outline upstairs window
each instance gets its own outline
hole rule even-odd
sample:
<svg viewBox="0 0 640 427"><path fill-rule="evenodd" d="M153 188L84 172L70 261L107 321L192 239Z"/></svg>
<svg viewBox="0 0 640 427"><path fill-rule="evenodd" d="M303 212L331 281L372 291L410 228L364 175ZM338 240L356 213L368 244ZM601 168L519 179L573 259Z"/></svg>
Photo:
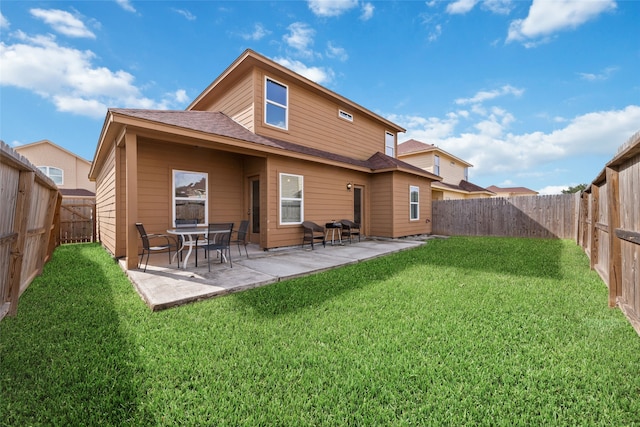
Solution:
<svg viewBox="0 0 640 427"><path fill-rule="evenodd" d="M464 179L465 181L469 181L469 177L468 176L469 172L469 168L467 167L465 167L464 170Z"/></svg>
<svg viewBox="0 0 640 427"><path fill-rule="evenodd" d="M436 155L434 157L434 174L439 176L440 174L440 156Z"/></svg>
<svg viewBox="0 0 640 427"><path fill-rule="evenodd" d="M269 78L266 78L265 89L265 123L286 130L288 126L288 87Z"/></svg>
<svg viewBox="0 0 640 427"><path fill-rule="evenodd" d="M391 157L395 157L395 136L393 133L389 132L385 132L385 154Z"/></svg>
<svg viewBox="0 0 640 427"><path fill-rule="evenodd" d="M208 225L208 198L207 194L208 184L208 173L176 170L173 170L173 214L174 224L179 220L197 220L197 225Z"/></svg>
<svg viewBox="0 0 640 427"><path fill-rule="evenodd" d="M57 185L63 185L64 177L63 170L59 168L50 166L39 166L38 169L42 171L46 175Z"/></svg>
<svg viewBox="0 0 640 427"><path fill-rule="evenodd" d="M410 220L419 220L419 186L410 186Z"/></svg>

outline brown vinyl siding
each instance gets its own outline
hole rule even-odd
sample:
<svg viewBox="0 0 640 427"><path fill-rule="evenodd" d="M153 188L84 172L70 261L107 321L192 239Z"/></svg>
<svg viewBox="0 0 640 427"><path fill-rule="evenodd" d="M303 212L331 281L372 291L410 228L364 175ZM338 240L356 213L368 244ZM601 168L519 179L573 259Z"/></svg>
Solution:
<svg viewBox="0 0 640 427"><path fill-rule="evenodd" d="M374 236L390 236L393 234L394 212L392 204L393 188L393 173L386 173L382 174L377 174L372 177L372 186L373 190L370 195L370 212L370 231L369 235Z"/></svg>
<svg viewBox="0 0 640 427"><path fill-rule="evenodd" d="M391 172L382 174L374 175L372 182L375 190L371 196L371 236L399 237L410 235L431 233L431 201L430 197L431 189L429 179L402 173ZM410 220L409 186L419 186L419 220Z"/></svg>
<svg viewBox="0 0 640 427"><path fill-rule="evenodd" d="M237 82L237 86L234 86L231 91L227 91L215 101L206 107L206 111L219 111L225 114L249 130L254 131L254 92L253 77L252 73L248 73Z"/></svg>
<svg viewBox="0 0 640 427"><path fill-rule="evenodd" d="M348 191L346 185L349 181L354 185L367 185L368 179L366 174L346 170L341 168L318 165L310 162L298 161L282 157L274 156L269 159L268 190L268 197L272 202L268 207L269 238L266 244L268 248L296 245L301 244L302 236L302 229L299 224L291 225L281 225L279 213L280 206L279 187L280 173L303 176L303 220L312 221L322 226L332 220L353 219L353 191Z"/></svg>
<svg viewBox="0 0 640 427"><path fill-rule="evenodd" d="M279 139L361 160L367 160L375 151L385 152L384 140L386 127L343 106L308 91L288 80L258 71L254 80L255 106L255 132L264 136ZM270 77L279 82L288 86L289 95L288 116L288 130L283 130L264 123L264 87L265 77ZM340 108L354 115L353 123L343 119L337 115Z"/></svg>
<svg viewBox="0 0 640 427"><path fill-rule="evenodd" d="M111 149L107 157L103 166L99 171L96 181L96 213L97 223L96 225L98 238L102 244L111 254L115 255L116 251L116 177L115 154L115 149Z"/></svg>
<svg viewBox="0 0 640 427"><path fill-rule="evenodd" d="M138 145L138 179L140 199L139 200L138 221L143 222L148 232L163 232L172 227L172 188L173 170L204 172L208 173L208 222L232 221L238 226L243 217L243 162L241 156L225 152L188 147L177 150L175 145L147 139L140 139Z"/></svg>

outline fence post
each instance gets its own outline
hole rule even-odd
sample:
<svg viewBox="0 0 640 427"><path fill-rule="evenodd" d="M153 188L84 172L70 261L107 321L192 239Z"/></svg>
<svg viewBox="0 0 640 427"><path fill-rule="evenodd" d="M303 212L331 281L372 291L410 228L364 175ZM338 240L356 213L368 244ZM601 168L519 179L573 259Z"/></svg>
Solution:
<svg viewBox="0 0 640 427"><path fill-rule="evenodd" d="M9 278L10 282L9 299L11 302L7 315L14 316L17 314L18 302L20 294L20 287L22 275L22 268L27 234L28 222L28 214L30 207L31 196L35 179L35 172L23 170L20 171L16 204L14 230L17 234L17 238L11 248L11 261Z"/></svg>
<svg viewBox="0 0 640 427"><path fill-rule="evenodd" d="M590 267L593 271L598 263L598 248L599 234L597 226L599 215L599 187L596 185L592 185L591 215L591 224L590 231L591 235L590 244Z"/></svg>
<svg viewBox="0 0 640 427"><path fill-rule="evenodd" d="M621 270L622 267L621 262L622 258L620 238L616 234L615 230L620 227L620 205L619 182L619 172L607 166L606 171L606 176L608 200L607 201L609 213L608 223L609 231L609 270L608 274L609 300L608 302L610 307L615 307L617 297L622 295Z"/></svg>

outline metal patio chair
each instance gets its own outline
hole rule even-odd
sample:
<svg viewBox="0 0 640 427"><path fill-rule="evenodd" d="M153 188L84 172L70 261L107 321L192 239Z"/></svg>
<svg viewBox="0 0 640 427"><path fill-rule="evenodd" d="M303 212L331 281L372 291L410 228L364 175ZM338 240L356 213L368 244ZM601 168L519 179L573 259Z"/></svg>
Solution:
<svg viewBox="0 0 640 427"><path fill-rule="evenodd" d="M143 245L143 250L138 265L139 269L146 253L147 257L144 268L145 273L148 264L150 253L164 252L167 251L169 258L169 264L171 264L171 250L172 246L177 252L178 247L177 243L173 237L165 234L148 234L145 229L142 223L135 223L136 227L140 235ZM150 242L162 239L163 243L156 245L152 245ZM178 268L180 265L180 261L178 258Z"/></svg>
<svg viewBox="0 0 640 427"><path fill-rule="evenodd" d="M237 245L240 257L241 255L241 249L240 245L243 245L245 249L245 253L248 259L248 253L247 249L248 241L248 236L249 220L242 220L240 224L239 228L236 233L236 238L230 242Z"/></svg>
<svg viewBox="0 0 640 427"><path fill-rule="evenodd" d="M196 247L196 249L202 248L205 252L205 256L207 257L209 271L211 271L210 267L211 257L211 251L215 251L220 254L221 264L227 257L231 268L233 267L232 263L230 247L231 235L233 231L234 223L210 223L208 227L208 231L205 243ZM197 250L196 252L196 260L197 258Z"/></svg>

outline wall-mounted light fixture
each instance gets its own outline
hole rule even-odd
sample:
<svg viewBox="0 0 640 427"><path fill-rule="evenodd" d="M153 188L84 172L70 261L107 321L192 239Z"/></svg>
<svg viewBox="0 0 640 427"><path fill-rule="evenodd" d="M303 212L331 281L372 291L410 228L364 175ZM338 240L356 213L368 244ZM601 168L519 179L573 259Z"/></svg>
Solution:
<svg viewBox="0 0 640 427"><path fill-rule="evenodd" d="M346 187L348 191L351 191L352 187L352 183L348 182L350 183L347 183Z"/></svg>

